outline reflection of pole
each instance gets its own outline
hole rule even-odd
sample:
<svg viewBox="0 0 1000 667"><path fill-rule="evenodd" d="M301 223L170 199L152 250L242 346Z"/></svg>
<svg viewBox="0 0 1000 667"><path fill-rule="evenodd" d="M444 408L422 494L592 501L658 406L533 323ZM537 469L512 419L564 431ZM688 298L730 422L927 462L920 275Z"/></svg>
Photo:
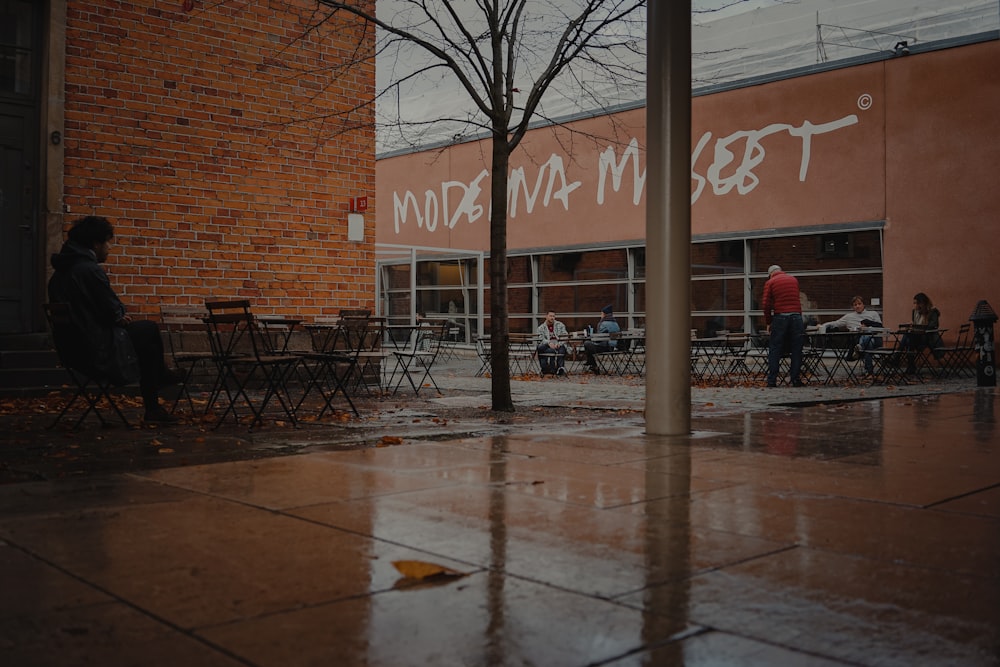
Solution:
<svg viewBox="0 0 1000 667"><path fill-rule="evenodd" d="M676 448L676 452L666 458L667 469L646 469L646 498L664 498L654 503L646 503L645 531L646 585L644 589L642 638L645 645L662 642L663 638L675 636L687 629L690 621L691 543L690 493L691 461L687 438L675 443L671 439L647 438L648 461L656 460L666 448ZM674 641L658 650L656 665L684 665L683 642Z"/></svg>
<svg viewBox="0 0 1000 667"><path fill-rule="evenodd" d="M486 664L499 665L507 663L504 647L505 613L506 605L504 591L506 576L507 532L506 509L506 489L507 475L505 450L508 439L504 436L499 436L492 439L490 453L490 471L489 510L490 562L487 575L487 606L489 622L486 635L488 639L487 656Z"/></svg>
<svg viewBox="0 0 1000 667"><path fill-rule="evenodd" d="M646 194L647 300L646 335L647 339L646 432L655 435L689 434L691 423L690 392L690 298L691 96L691 1L649 2L647 8L647 190Z"/></svg>

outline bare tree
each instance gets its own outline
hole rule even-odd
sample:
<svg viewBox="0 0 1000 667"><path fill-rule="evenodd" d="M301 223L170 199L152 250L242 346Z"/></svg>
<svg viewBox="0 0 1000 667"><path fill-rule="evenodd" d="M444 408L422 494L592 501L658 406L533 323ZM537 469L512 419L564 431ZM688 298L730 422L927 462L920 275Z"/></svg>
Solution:
<svg viewBox="0 0 1000 667"><path fill-rule="evenodd" d="M642 80L641 39L644 34L645 0L379 0L377 14L370 0L318 0L335 15L345 12L379 29L377 47L382 60L405 66L378 94L397 92L415 79L446 76L456 83L471 104L465 115L414 121L414 125L429 124L471 127L491 137L490 312L492 407L494 411L513 411L509 372L508 344L507 237L509 158L524 137L531 122L543 111L543 97L561 94L607 100L607 88Z"/></svg>

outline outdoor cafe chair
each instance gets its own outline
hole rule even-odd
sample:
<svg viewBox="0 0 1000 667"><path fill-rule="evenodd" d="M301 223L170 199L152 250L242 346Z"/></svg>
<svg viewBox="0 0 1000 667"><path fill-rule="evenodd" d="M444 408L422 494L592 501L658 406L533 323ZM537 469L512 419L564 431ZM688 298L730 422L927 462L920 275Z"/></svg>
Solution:
<svg viewBox="0 0 1000 667"><path fill-rule="evenodd" d="M333 411L333 403L338 395L342 396L354 414L360 416L347 387L356 373L358 363L357 348L350 348L348 330L342 323L313 323L305 325L305 329L309 332L311 345L310 350L300 353L306 378L302 395L295 408L297 414L303 403L314 391L319 392L323 404L316 416L320 419L328 410Z"/></svg>
<svg viewBox="0 0 1000 667"><path fill-rule="evenodd" d="M131 426L111 392L115 382L96 369L93 364L93 351L88 348L85 338L73 321L69 304L63 303L46 303L44 308L60 364L67 372L75 385L75 392L48 428L54 428L70 410L79 398L87 405L72 427L75 431L91 411L96 415L102 426L110 425L101 413L102 399L106 402L126 427Z"/></svg>
<svg viewBox="0 0 1000 667"><path fill-rule="evenodd" d="M475 337L475 343L477 356L480 362L480 366L474 377L482 377L491 371L491 339L489 335L480 335Z"/></svg>
<svg viewBox="0 0 1000 667"><path fill-rule="evenodd" d="M433 327L419 327L415 329L409 343L405 349L392 351L395 358L395 366L392 375L395 379L397 370L399 374L392 393L396 394L404 379L407 380L416 396L428 380L440 395L441 391L433 377L432 370L441 348L441 344L447 333L447 324L443 323ZM414 380L414 375L419 375L419 380Z"/></svg>
<svg viewBox="0 0 1000 667"><path fill-rule="evenodd" d="M385 345L387 341L386 318L368 318L364 332L359 334L357 356L357 370L354 374L354 389L363 388L368 395L372 395L373 391L380 394L387 385L386 380L389 362L393 357L392 348Z"/></svg>
<svg viewBox="0 0 1000 667"><path fill-rule="evenodd" d="M975 377L976 373L974 360L975 350L971 340L971 323L966 322L960 325L954 345L942 345L934 347L934 356L940 361L935 373L940 377L962 376Z"/></svg>
<svg viewBox="0 0 1000 667"><path fill-rule="evenodd" d="M639 339L631 332L626 331L606 334L594 334L591 338L592 342L609 341L616 341L615 347L605 351L595 352L594 357L597 364L602 373L606 374L625 375L631 372L641 372L641 369L637 369L633 364L636 349Z"/></svg>
<svg viewBox="0 0 1000 667"><path fill-rule="evenodd" d="M296 419L287 388L287 380L300 361L300 356L285 354L269 354L267 345L254 317L249 300L205 301L207 313L205 321L208 326L213 355L219 374L219 379L206 409L207 414L223 392L227 395L228 405L216 423L216 429L230 413L238 420L237 404L243 402L253 415L250 428L262 423L264 412L272 398L278 401L284 413L294 426ZM263 397L256 402L250 395L263 390Z"/></svg>
<svg viewBox="0 0 1000 667"><path fill-rule="evenodd" d="M534 334L512 333L509 335L508 354L508 363L511 375L524 375L536 372L538 336Z"/></svg>
<svg viewBox="0 0 1000 667"><path fill-rule="evenodd" d="M214 390L218 377L217 368L206 333L205 319L208 314L204 307L160 307L160 327L166 342L166 348L173 365L181 375L177 393L170 410L174 412L182 398L186 398L193 416L196 412L190 389L199 369L212 377L211 385Z"/></svg>

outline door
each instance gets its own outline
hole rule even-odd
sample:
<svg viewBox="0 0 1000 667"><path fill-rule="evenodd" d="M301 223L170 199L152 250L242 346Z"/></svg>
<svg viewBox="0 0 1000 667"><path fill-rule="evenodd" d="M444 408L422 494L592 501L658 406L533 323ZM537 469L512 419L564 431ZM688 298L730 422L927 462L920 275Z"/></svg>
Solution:
<svg viewBox="0 0 1000 667"><path fill-rule="evenodd" d="M37 3L23 0L0 0L0 333L20 333L33 331L33 313L38 299L35 277L39 269L37 243L41 238L38 216L39 148L39 42L38 31L40 10Z"/></svg>

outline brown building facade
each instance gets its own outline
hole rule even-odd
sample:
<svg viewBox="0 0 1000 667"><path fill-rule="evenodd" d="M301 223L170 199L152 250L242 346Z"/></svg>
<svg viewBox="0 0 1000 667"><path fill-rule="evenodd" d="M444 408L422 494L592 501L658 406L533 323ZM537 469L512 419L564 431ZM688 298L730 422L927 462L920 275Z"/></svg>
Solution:
<svg viewBox="0 0 1000 667"><path fill-rule="evenodd" d="M892 324L909 321L912 295L925 291L942 311L942 325L957 330L981 298L1000 305L1000 281L995 274L996 231L1000 215L1000 194L993 168L1000 158L1000 43L995 34L959 45L928 45L905 56L887 56L864 63L791 74L767 82L700 93L693 98L691 198L692 214L692 329L752 330L762 326L759 300L768 265L778 263L799 278L805 312L817 322L834 319L850 309L851 296L861 295ZM645 308L644 107L532 130L512 162L509 233L512 330L530 330L547 309L555 309L572 329L593 322L596 311L609 302L634 325L641 325ZM377 239L383 251L380 294L382 310L393 316L410 308L456 313L476 332L488 300L476 294L482 262L488 261L489 151L485 142L470 142L434 150L379 159ZM411 267L417 271L414 298L407 289Z"/></svg>

